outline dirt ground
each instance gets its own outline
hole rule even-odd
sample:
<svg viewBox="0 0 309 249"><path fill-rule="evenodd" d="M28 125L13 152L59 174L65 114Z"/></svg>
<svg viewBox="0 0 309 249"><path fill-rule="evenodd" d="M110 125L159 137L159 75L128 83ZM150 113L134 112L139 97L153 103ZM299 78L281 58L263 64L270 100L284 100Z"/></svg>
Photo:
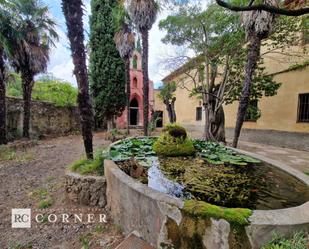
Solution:
<svg viewBox="0 0 309 249"><path fill-rule="evenodd" d="M48 215L52 213L59 215L62 213L68 213L71 219L74 214L103 213L109 215L105 210L95 209L90 210L89 208L70 203L66 200L63 186L65 169L68 165L82 157L84 153L82 139L79 135L70 136L28 143L6 151L0 155L0 249L8 248L12 249L31 248L45 249L50 248L66 249L89 248L115 248L123 239L120 230L109 222L106 224L94 224L90 226L78 223L77 225L67 225L58 221L53 224L46 221ZM32 214L44 213L45 222L29 229L11 228L11 208L32 208ZM94 137L95 148L99 148L106 147L110 142L105 139L105 133L96 133ZM52 203L50 207L46 209L38 209L41 198L47 198Z"/></svg>

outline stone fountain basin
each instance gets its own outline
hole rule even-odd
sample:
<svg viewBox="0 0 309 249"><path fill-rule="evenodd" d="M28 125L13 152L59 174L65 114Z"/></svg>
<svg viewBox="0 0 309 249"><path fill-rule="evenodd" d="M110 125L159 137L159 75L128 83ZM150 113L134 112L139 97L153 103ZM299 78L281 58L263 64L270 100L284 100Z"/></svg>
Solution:
<svg viewBox="0 0 309 249"><path fill-rule="evenodd" d="M167 228L167 220L173 220L178 226L183 218L181 211L185 203L182 200L160 192L138 182L123 172L113 161L105 160L104 164L107 187L106 191L107 199L107 204L110 211L111 218L121 227L126 235L134 232L156 248L168 248L163 246L169 244ZM251 223L245 229L245 233L249 240L251 248L257 249L272 239L274 233L276 233L288 236L299 230L309 232L309 201L302 205L291 208L271 210L254 210L252 215L249 219ZM210 218L210 224L205 231L203 238L203 243L205 248L218 249L228 249L233 247L229 241L229 236L231 232L231 228L229 223L223 219L217 220ZM237 149L236 152L256 158L282 170L295 177L304 183L309 187L309 177L302 173L282 163L267 158L263 156Z"/></svg>

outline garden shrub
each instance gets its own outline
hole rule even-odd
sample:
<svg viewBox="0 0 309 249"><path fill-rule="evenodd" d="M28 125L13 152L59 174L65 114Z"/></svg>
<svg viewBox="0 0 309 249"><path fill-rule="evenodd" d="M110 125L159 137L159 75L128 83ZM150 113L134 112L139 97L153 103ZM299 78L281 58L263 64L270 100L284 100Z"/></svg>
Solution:
<svg viewBox="0 0 309 249"><path fill-rule="evenodd" d="M195 154L195 149L193 143L193 141L187 137L187 133L185 129L182 127L176 124L170 124L172 125L168 125L164 128L162 133L158 140L154 143L153 148L157 155L174 157L181 156L191 156Z"/></svg>

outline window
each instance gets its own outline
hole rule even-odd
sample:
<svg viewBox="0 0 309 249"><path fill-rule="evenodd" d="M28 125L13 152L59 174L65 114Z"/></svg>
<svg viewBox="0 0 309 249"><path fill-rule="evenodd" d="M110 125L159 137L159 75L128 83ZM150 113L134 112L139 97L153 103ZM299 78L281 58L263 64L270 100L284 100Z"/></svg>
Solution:
<svg viewBox="0 0 309 249"><path fill-rule="evenodd" d="M258 101L256 100L250 100L245 117L245 121L247 121L256 122L259 118L261 115L260 111L258 107Z"/></svg>
<svg viewBox="0 0 309 249"><path fill-rule="evenodd" d="M138 84L137 78L135 77L134 76L133 83L133 87L136 88L137 88Z"/></svg>
<svg viewBox="0 0 309 249"><path fill-rule="evenodd" d="M138 61L138 59L136 55L133 57L133 68L136 69L137 69Z"/></svg>
<svg viewBox="0 0 309 249"><path fill-rule="evenodd" d="M300 94L299 97L298 114L298 122L309 122L309 93L305 93L307 94Z"/></svg>
<svg viewBox="0 0 309 249"><path fill-rule="evenodd" d="M201 121L202 119L202 107L196 107L196 121Z"/></svg>

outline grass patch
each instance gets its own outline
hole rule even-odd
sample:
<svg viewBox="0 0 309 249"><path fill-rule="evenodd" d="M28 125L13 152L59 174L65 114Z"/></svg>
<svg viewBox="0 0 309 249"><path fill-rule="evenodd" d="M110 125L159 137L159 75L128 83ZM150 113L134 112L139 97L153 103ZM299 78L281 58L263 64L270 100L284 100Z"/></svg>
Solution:
<svg viewBox="0 0 309 249"><path fill-rule="evenodd" d="M15 149L7 147L8 146L0 146L0 161L4 162L11 161L15 161L19 163L24 163L30 161L34 159L34 154L30 152L24 151L17 153L17 151Z"/></svg>
<svg viewBox="0 0 309 249"><path fill-rule="evenodd" d="M8 246L8 249L29 249L33 248L32 243L30 242L24 244L19 242L10 242Z"/></svg>
<svg viewBox="0 0 309 249"><path fill-rule="evenodd" d="M306 249L308 248L309 240L308 236L301 232L298 232L294 234L293 237L288 239L283 237L279 235L275 235L274 237L269 243L262 247L262 249Z"/></svg>
<svg viewBox="0 0 309 249"><path fill-rule="evenodd" d="M80 173L81 175L92 174L100 175L104 175L104 161L105 157L103 155L102 151L103 149L102 148L97 150L96 151L94 154L94 159L92 160L90 160L83 158L75 162L69 166L69 168L71 171Z"/></svg>
<svg viewBox="0 0 309 249"><path fill-rule="evenodd" d="M51 207L54 203L54 200L46 188L41 188L34 190L30 195L38 201L38 203L37 205L39 209L43 209Z"/></svg>
<svg viewBox="0 0 309 249"><path fill-rule="evenodd" d="M309 176L309 172L305 172L303 173Z"/></svg>
<svg viewBox="0 0 309 249"><path fill-rule="evenodd" d="M96 234L100 234L106 231L106 228L102 225L97 225L94 227L94 231Z"/></svg>
<svg viewBox="0 0 309 249"><path fill-rule="evenodd" d="M40 201L39 200L38 207L39 209L43 209L48 208L52 206L54 202L53 198L49 196L48 198L47 196L47 198Z"/></svg>
<svg viewBox="0 0 309 249"><path fill-rule="evenodd" d="M187 200L185 202L183 210L185 214L186 214L193 217L206 218L224 219L230 223L234 225L241 226L245 226L250 224L249 220L248 219L252 214L252 210L243 208L225 208L214 205L201 201Z"/></svg>
<svg viewBox="0 0 309 249"><path fill-rule="evenodd" d="M0 161L10 161L15 159L16 157L16 152L12 149L5 146L0 146Z"/></svg>

